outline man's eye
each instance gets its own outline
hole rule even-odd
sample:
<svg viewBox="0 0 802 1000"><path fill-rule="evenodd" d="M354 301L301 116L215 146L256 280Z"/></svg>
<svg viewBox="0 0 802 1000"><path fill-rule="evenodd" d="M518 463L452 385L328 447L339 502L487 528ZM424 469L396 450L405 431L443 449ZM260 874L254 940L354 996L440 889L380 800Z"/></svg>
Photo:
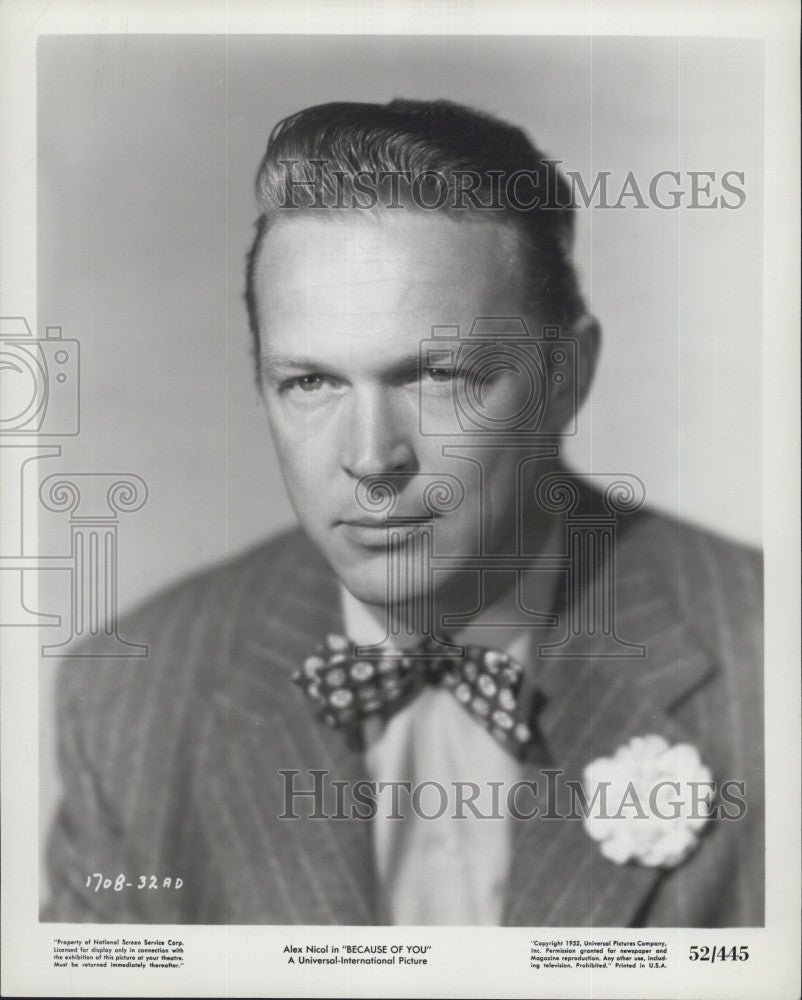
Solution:
<svg viewBox="0 0 802 1000"><path fill-rule="evenodd" d="M454 367L431 367L423 369L424 380L439 383L447 383L453 381L456 373Z"/></svg>
<svg viewBox="0 0 802 1000"><path fill-rule="evenodd" d="M311 394L320 390L326 384L327 380L324 376L311 374L294 377L288 380L283 384L286 390L307 394Z"/></svg>

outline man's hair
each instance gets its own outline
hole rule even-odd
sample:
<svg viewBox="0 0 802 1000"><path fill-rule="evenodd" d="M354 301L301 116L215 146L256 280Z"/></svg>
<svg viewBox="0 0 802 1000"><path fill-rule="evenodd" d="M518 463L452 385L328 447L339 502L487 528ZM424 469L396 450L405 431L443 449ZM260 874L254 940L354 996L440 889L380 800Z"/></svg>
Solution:
<svg viewBox="0 0 802 1000"><path fill-rule="evenodd" d="M548 160L520 129L474 109L444 100L418 101L395 99L386 104L335 102L310 107L283 119L272 131L255 182L260 213L247 262L245 294L257 363L261 345L254 285L257 259L266 231L280 218L287 219L300 212L344 214L341 209L383 211L402 209L442 211L467 222L488 218L515 229L523 263L530 270L529 302L547 322L571 328L586 312L570 256L573 239L574 213L569 185L552 160ZM398 186L393 192L391 175Z"/></svg>

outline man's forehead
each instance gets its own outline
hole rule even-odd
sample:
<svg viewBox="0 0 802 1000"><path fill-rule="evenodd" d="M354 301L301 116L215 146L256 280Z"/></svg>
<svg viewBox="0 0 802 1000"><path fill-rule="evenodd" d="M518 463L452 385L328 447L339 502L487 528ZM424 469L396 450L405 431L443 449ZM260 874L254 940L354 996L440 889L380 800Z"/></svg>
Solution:
<svg viewBox="0 0 802 1000"><path fill-rule="evenodd" d="M282 297L302 293L314 297L339 294L343 287L358 295L362 292L380 302L383 291L395 296L428 297L456 287L473 289L479 297L491 289L501 296L518 298L524 283L524 270L516 236L509 227L498 222L455 217L441 213L385 210L361 215L307 212L284 218L268 227L257 263L257 290L263 302L277 307Z"/></svg>

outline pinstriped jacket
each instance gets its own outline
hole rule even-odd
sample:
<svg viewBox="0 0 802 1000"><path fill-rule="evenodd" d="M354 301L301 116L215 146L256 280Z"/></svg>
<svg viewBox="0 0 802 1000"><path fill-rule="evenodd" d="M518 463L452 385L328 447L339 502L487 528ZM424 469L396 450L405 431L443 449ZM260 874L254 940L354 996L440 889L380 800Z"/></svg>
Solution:
<svg viewBox="0 0 802 1000"><path fill-rule="evenodd" d="M297 530L270 541L230 562L202 573L158 596L124 622L121 633L151 647L148 660L71 660L61 668L58 705L59 750L65 792L49 840L50 899L41 916L48 921L364 925L384 923L372 859L371 823L363 820L299 818L279 820L285 806L285 771L322 769L336 779L354 782L367 777L361 754L348 748L340 734L316 723L288 675L327 632L342 630L336 579L311 543ZM668 871L605 860L578 820L516 820L503 924L537 926L755 926L763 924L764 866L762 795L762 571L758 554L666 517L640 511L620 521L617 549L618 624L621 637L648 645L646 659L604 659L591 656L545 661L538 683L545 702L538 721L549 765L576 781L589 760L612 753L632 736L655 733L695 745L717 779L744 781L747 810L742 819L711 822L698 849L683 865ZM93 872L126 877L132 888L96 891L85 879ZM182 878L181 889L138 889L139 875Z"/></svg>

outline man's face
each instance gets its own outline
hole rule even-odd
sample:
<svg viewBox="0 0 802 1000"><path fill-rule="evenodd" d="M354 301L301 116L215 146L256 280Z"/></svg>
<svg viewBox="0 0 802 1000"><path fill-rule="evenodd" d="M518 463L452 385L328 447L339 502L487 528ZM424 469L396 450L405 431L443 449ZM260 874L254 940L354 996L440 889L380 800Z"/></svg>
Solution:
<svg viewBox="0 0 802 1000"><path fill-rule="evenodd" d="M357 485L363 477L393 474L400 493L392 517L426 517L423 489L437 473L458 477L465 488L464 502L434 520L434 553L465 557L479 553L480 518L484 519L485 553L508 551L516 522L517 465L531 449L485 447L465 452L474 462L443 456L443 446L461 441L436 433L454 426L455 373L447 368L420 368L420 346L435 325L458 325L466 333L476 316L525 316L525 275L512 234L496 222L459 222L435 213L401 212L355 217L301 215L277 224L267 232L257 263L255 287L262 344L263 387L270 422L289 496L301 523L353 596L371 605L388 603L384 513L368 512L357 499ZM525 404L531 383L503 367L482 385L484 409L509 414ZM459 569L455 566L436 574L435 589L446 588ZM481 462L485 485L482 510L476 461ZM536 333L535 319L529 315L530 330ZM429 434L421 434L422 417Z"/></svg>

